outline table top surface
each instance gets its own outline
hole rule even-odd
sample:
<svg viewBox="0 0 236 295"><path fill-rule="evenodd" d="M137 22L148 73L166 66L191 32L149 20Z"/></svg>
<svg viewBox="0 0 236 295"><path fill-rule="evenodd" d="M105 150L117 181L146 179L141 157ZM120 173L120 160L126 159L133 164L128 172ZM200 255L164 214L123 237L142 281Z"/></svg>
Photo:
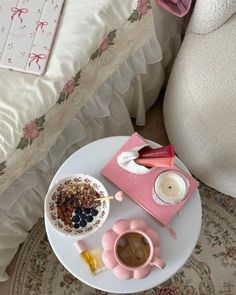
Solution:
<svg viewBox="0 0 236 295"><path fill-rule="evenodd" d="M171 225L177 235L177 239L174 239L166 228L162 226L145 211L131 200L127 198L121 202L111 201L111 206L109 216L104 225L93 234L84 239L89 249L97 247L102 247L101 243L101 239L104 232L111 228L114 223L119 219L142 218L155 230L160 234L160 241L161 257L166 263L166 267L162 270L155 268L146 279L121 281L116 277L111 270L105 270L96 276L91 276L87 267L81 259L74 243L78 238L65 237L53 229L45 218L46 229L49 241L57 257L67 270L80 280L85 283L95 288L109 292L118 293L133 293L143 291L156 286L167 280L179 270L190 256L197 242L200 232L201 226L202 212L200 196L197 190L186 203L179 213L175 217L172 221ZM110 196L119 191L116 187L104 177L100 175L100 171L125 142L129 138L126 136L116 136L102 139L93 142L85 146L76 152L64 162L52 180L51 185L60 179L68 175L81 173L92 175L101 181L107 189ZM178 167L186 171L188 170L177 158L175 162Z"/></svg>

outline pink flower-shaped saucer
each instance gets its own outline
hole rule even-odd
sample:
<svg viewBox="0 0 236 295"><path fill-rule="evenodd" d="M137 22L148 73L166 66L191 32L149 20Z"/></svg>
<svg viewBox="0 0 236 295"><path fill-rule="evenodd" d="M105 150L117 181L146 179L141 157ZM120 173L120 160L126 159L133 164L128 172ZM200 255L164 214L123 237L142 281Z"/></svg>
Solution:
<svg viewBox="0 0 236 295"><path fill-rule="evenodd" d="M131 219L127 220L120 220L115 223L111 229L104 233L102 240L102 245L104 250L102 256L103 261L105 265L108 269L112 269L114 274L120 279L126 280L132 278L137 279L141 279L147 276L151 271L154 265L160 268L164 268L165 264L160 258L159 240L159 235L153 230L141 219ZM120 238L120 237L129 232L135 232L139 233L145 237L148 242L150 246L150 255L147 261L142 265L138 267L128 267L120 262L117 256L116 251L117 242Z"/></svg>

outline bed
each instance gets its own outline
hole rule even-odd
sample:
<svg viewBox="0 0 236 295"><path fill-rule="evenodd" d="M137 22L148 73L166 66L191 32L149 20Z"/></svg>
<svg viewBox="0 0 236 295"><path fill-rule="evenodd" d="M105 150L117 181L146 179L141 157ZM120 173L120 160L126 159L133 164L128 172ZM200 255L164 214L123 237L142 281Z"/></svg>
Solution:
<svg viewBox="0 0 236 295"><path fill-rule="evenodd" d="M43 200L51 179L62 162L75 150L96 139L112 135L130 135L133 131L131 117L135 118L137 125L145 125L145 112L153 105L170 70L174 58L180 46L183 22L162 9L154 1L128 0L124 1L104 0L67 0L64 6L58 30L45 74L41 76L37 76L0 69L0 231L0 281L7 280L6 266L10 263L19 246L25 239L29 231L43 213Z"/></svg>

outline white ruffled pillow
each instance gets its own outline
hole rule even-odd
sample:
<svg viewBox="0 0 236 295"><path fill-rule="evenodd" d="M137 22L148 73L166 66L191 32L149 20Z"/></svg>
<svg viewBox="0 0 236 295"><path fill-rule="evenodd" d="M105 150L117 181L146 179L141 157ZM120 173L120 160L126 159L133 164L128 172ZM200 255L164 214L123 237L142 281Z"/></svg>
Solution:
<svg viewBox="0 0 236 295"><path fill-rule="evenodd" d="M195 33L203 34L207 34L215 30L222 25L236 12L236 0L196 0L195 6L192 14L188 28L188 31L191 31Z"/></svg>

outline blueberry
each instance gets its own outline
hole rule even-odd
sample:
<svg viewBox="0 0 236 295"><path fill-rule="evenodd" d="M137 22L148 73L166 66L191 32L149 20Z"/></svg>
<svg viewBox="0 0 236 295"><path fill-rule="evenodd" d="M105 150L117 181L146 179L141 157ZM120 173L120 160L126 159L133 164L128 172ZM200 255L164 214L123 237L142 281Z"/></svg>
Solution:
<svg viewBox="0 0 236 295"><path fill-rule="evenodd" d="M92 209L91 211L91 215L94 216L96 216L98 214L98 210L96 209Z"/></svg>
<svg viewBox="0 0 236 295"><path fill-rule="evenodd" d="M74 215L72 218L72 222L76 222L75 223L80 221L80 217L78 215Z"/></svg>
<svg viewBox="0 0 236 295"><path fill-rule="evenodd" d="M81 208L79 207L75 209L75 214L81 214L82 212Z"/></svg>
<svg viewBox="0 0 236 295"><path fill-rule="evenodd" d="M86 215L85 214L81 214L79 215L80 219L84 220L85 218L86 220Z"/></svg>
<svg viewBox="0 0 236 295"><path fill-rule="evenodd" d="M87 223L88 222L92 222L93 221L93 217L90 215L86 216Z"/></svg>
<svg viewBox="0 0 236 295"><path fill-rule="evenodd" d="M81 226L80 225L79 223L75 223L74 226L75 229L77 229Z"/></svg>
<svg viewBox="0 0 236 295"><path fill-rule="evenodd" d="M90 214L91 209L89 208L84 208L83 210L85 214Z"/></svg>
<svg viewBox="0 0 236 295"><path fill-rule="evenodd" d="M86 227L87 224L86 219L85 221L84 219L80 221L80 226L82 227Z"/></svg>

